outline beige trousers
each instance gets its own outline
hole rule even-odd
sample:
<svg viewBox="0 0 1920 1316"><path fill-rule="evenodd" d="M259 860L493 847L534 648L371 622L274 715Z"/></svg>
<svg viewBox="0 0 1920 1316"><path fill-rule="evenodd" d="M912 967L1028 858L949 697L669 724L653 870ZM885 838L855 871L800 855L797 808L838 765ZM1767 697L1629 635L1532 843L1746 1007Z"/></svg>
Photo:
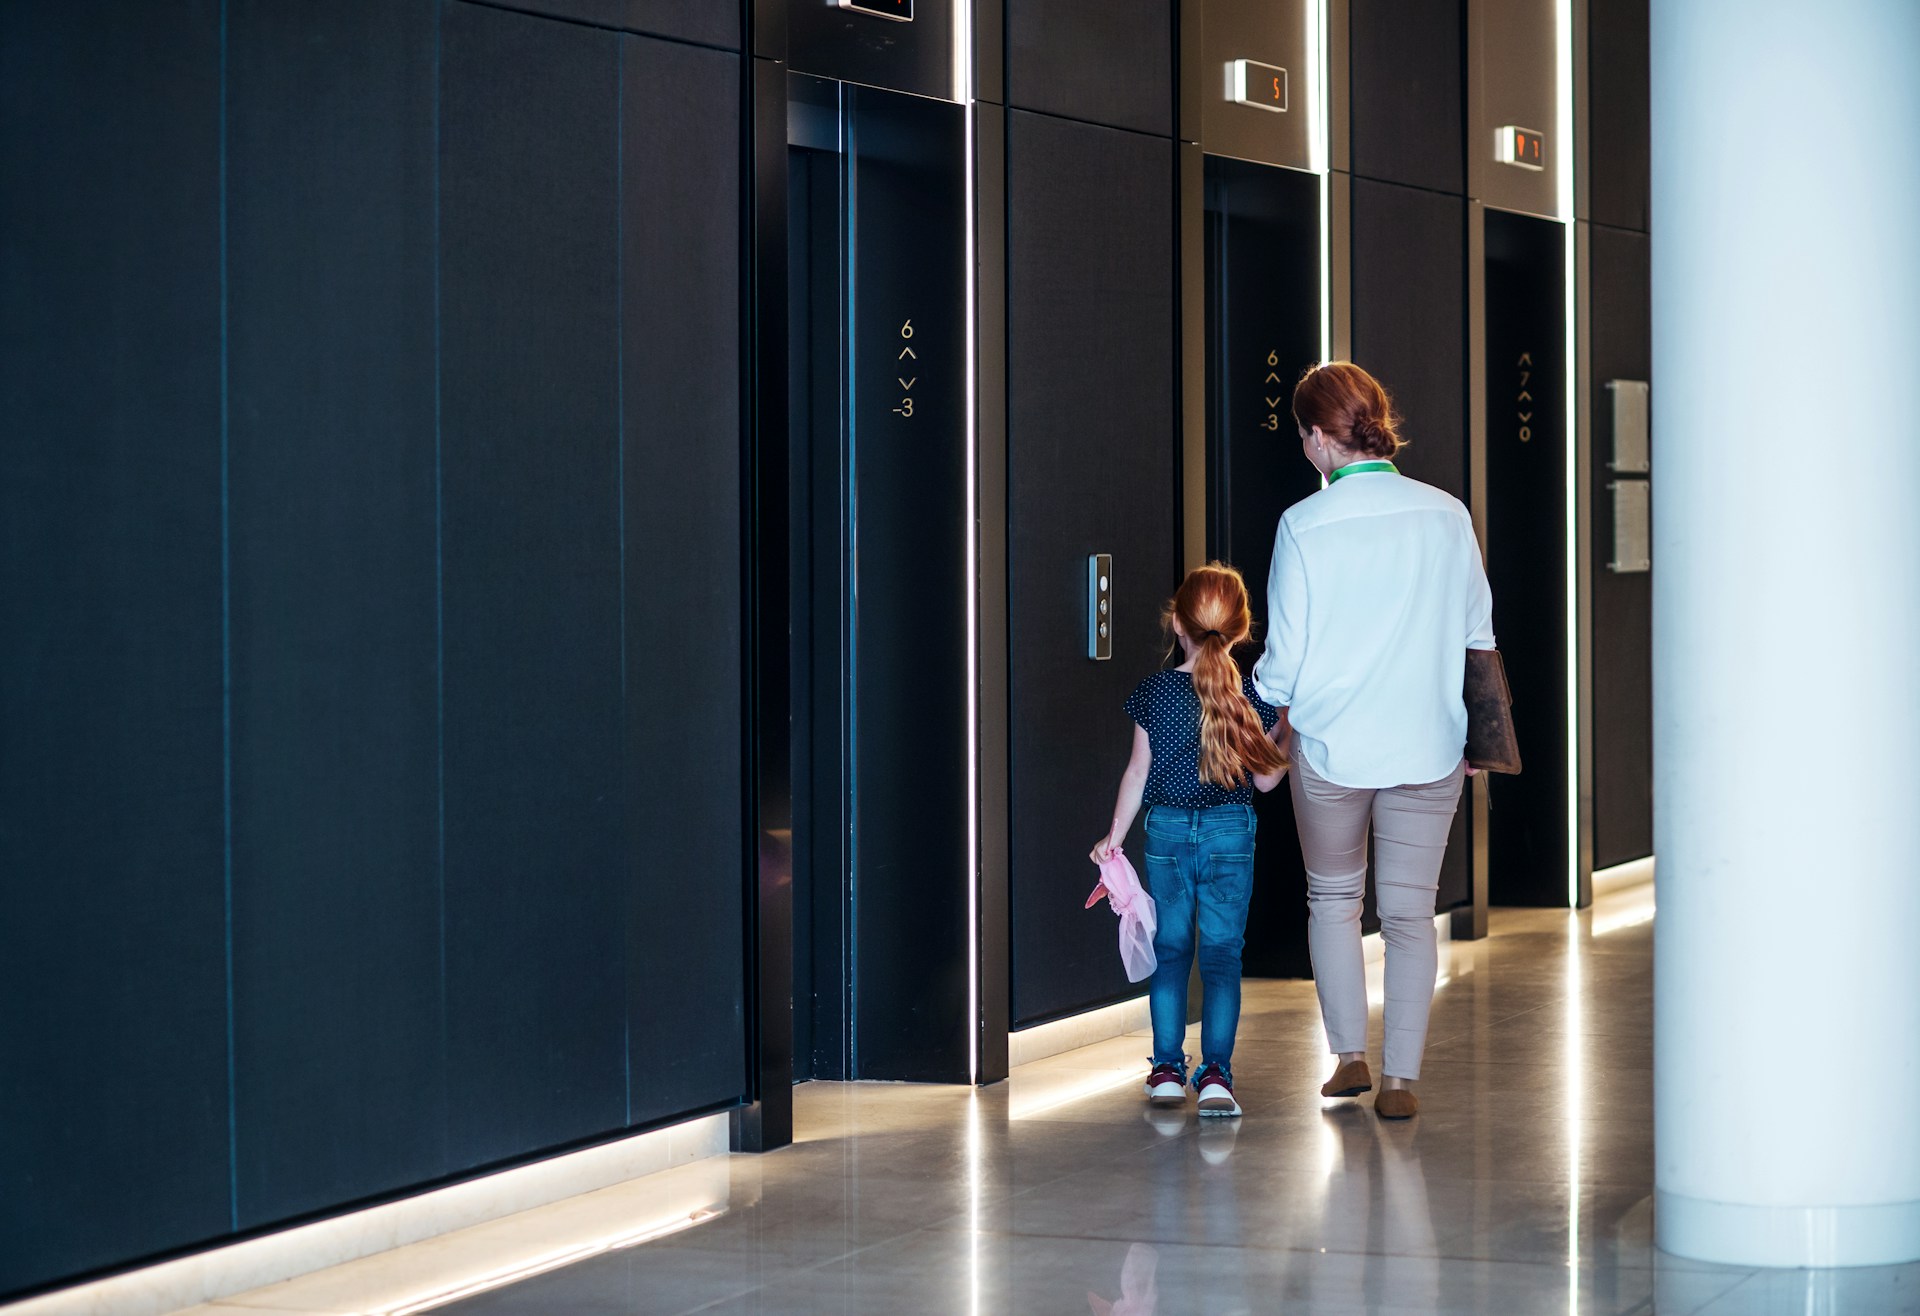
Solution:
<svg viewBox="0 0 1920 1316"><path fill-rule="evenodd" d="M1434 917L1438 876L1465 778L1464 766L1437 782L1375 790L1345 788L1319 778L1296 756L1291 774L1294 812L1308 878L1309 947L1330 1050L1336 1054L1367 1050L1368 1009L1360 916L1366 877L1369 826L1377 842L1376 894L1385 945L1384 1074L1408 1080L1418 1079L1438 965Z"/></svg>

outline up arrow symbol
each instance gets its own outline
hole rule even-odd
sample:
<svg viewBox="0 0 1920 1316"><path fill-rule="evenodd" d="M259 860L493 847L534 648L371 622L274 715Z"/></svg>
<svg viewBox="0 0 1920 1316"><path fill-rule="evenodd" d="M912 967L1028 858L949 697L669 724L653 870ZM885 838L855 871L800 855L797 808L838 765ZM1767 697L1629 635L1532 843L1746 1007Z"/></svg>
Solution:
<svg viewBox="0 0 1920 1316"><path fill-rule="evenodd" d="M1523 352L1520 357L1518 365L1531 365L1532 363L1530 352Z"/></svg>
<svg viewBox="0 0 1920 1316"><path fill-rule="evenodd" d="M1276 374L1270 371L1264 382L1281 382L1280 377Z"/></svg>
<svg viewBox="0 0 1920 1316"><path fill-rule="evenodd" d="M1532 399L1531 394L1528 392L1523 390L1518 396L1517 401L1531 401Z"/></svg>
<svg viewBox="0 0 1920 1316"><path fill-rule="evenodd" d="M896 359L902 359L911 358L917 360L917 356L910 347L905 347Z"/></svg>

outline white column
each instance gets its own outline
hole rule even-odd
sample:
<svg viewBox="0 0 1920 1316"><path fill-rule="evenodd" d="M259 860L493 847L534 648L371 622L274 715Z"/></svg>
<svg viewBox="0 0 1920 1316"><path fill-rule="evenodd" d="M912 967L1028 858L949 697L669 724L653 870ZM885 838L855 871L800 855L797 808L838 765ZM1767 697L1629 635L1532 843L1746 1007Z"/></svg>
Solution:
<svg viewBox="0 0 1920 1316"><path fill-rule="evenodd" d="M1890 1264L1920 1258L1920 2L1905 0L1653 0L1651 33L1657 938L1655 999L1656 1227L1659 1246L1678 1255L1762 1266Z"/></svg>

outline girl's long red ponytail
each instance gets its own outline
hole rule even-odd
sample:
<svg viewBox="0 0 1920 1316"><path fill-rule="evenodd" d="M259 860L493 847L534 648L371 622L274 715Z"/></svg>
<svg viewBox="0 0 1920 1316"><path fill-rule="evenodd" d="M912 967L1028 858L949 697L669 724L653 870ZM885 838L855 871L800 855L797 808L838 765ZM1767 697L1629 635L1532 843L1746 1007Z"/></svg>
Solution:
<svg viewBox="0 0 1920 1316"><path fill-rule="evenodd" d="M1198 647L1192 677L1202 711L1199 774L1201 779L1230 789L1239 786L1249 774L1274 773L1286 766L1286 757L1265 733L1258 716L1242 690L1242 675L1230 652L1249 637L1252 628L1249 597L1242 577L1236 569L1217 562L1190 572L1169 606L1169 612Z"/></svg>

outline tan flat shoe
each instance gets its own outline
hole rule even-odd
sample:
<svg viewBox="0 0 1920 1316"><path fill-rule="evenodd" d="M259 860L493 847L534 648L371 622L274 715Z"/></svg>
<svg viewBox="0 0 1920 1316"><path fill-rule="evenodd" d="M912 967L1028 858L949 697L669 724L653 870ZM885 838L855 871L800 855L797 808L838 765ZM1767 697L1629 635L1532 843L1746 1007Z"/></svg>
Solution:
<svg viewBox="0 0 1920 1316"><path fill-rule="evenodd" d="M1372 1089L1370 1070L1365 1060L1358 1060L1340 1065L1333 1075L1322 1087L1321 1096L1329 1098L1353 1097Z"/></svg>
<svg viewBox="0 0 1920 1316"><path fill-rule="evenodd" d="M1411 1118L1418 1111L1418 1100L1414 1092L1401 1088L1383 1089L1375 1102L1375 1111L1381 1118L1399 1120Z"/></svg>

